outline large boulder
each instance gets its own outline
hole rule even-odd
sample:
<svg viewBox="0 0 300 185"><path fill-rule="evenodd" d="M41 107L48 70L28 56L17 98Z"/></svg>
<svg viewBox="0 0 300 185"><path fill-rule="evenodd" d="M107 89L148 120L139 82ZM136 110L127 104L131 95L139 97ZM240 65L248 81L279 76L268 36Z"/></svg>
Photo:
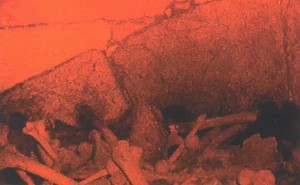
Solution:
<svg viewBox="0 0 300 185"><path fill-rule="evenodd" d="M11 112L18 111L26 114L30 120L45 118L58 119L76 127L76 107L81 104L89 104L107 123L117 120L129 105L148 103L163 109L170 106L179 105L185 107L196 115L204 111L210 115L237 112L254 108L258 104L263 101L271 101L279 103L286 100L291 100L300 105L300 17L300 2L296 0L223 0L202 4L183 14L159 21L146 28L131 35L122 41L119 46L109 58L109 62L102 52L94 50L81 54L49 71L45 72L22 83L0 94L0 110L7 118Z"/></svg>
<svg viewBox="0 0 300 185"><path fill-rule="evenodd" d="M181 105L191 110L196 115L202 112L210 114L221 114L245 110L253 108L262 101L269 101L280 102L293 99L299 103L300 91L300 61L299 48L300 32L299 1L294 0L288 1L264 0L227 0L225 1L214 1L199 6L187 13L165 20L140 32L135 33L124 40L112 56L111 60L118 78L126 89L131 101L135 103L144 102L149 102L161 108L176 105Z"/></svg>
<svg viewBox="0 0 300 185"><path fill-rule="evenodd" d="M74 126L78 126L77 117L78 105L87 104L93 108L97 115L101 116L106 123L117 121L120 115L126 110L128 105L119 89L114 77L113 73L105 56L102 51L96 50L90 50L71 59L57 66L53 69L31 78L0 94L0 112L4 113L5 120L9 119L10 114L17 111L25 114L29 120L48 119L54 120L56 119Z"/></svg>

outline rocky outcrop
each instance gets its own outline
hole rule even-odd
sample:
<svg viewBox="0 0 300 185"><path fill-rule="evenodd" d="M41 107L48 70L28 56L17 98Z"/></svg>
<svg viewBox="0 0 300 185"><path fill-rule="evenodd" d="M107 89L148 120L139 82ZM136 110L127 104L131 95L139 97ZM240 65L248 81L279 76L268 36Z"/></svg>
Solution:
<svg viewBox="0 0 300 185"><path fill-rule="evenodd" d="M161 23L128 37L115 52L112 58L117 76L125 86L133 102L145 101L150 102L162 108L174 105L181 105L187 107L197 115L202 112L210 114L219 114L251 109L263 101L281 102L285 100L300 98L299 84L300 59L298 55L299 51L299 20L299 1L284 1L280 2L272 0L257 1L253 0L223 0L204 4L183 15L162 21Z"/></svg>
<svg viewBox="0 0 300 185"><path fill-rule="evenodd" d="M123 111L127 109L127 103L119 89L105 56L102 51L96 50L91 50L75 57L51 70L29 79L4 92L0 96L0 100L1 104L0 111L3 112L7 120L10 113L17 111L25 114L29 120L37 120L43 118L57 119L74 126L78 125L77 120L77 108L82 104L87 104L93 108L97 115L101 116L105 122L109 122L116 121Z"/></svg>
<svg viewBox="0 0 300 185"><path fill-rule="evenodd" d="M114 53L109 56L109 64L106 57L99 51L90 51L80 55L69 61L58 66L54 69L32 78L6 91L0 95L0 111L4 112L6 116L13 111L19 111L24 113L32 120L48 117L61 120L72 125L76 125L76 105L81 104L88 104L108 122L115 120L127 109L129 103L138 104L142 102L150 103L162 109L169 106L178 105L184 106L197 116L203 111L209 115L223 114L251 109L263 101L271 101L279 103L291 99L300 105L300 91L299 6L299 1L293 0L276 1L272 0L223 0L202 4L183 14L162 20L146 28L131 35L122 41Z"/></svg>

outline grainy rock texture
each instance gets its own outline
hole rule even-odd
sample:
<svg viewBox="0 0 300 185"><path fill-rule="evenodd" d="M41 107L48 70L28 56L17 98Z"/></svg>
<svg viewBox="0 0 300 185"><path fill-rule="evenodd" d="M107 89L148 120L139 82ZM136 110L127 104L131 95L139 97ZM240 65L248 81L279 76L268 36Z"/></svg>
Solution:
<svg viewBox="0 0 300 185"><path fill-rule="evenodd" d="M271 137L263 139L259 134L255 134L243 142L243 146L241 150L236 152L235 155L234 160L238 161L241 164L256 170L267 169L272 169L277 167L280 156L277 150L277 143L275 138Z"/></svg>
<svg viewBox="0 0 300 185"><path fill-rule="evenodd" d="M293 1L286 1L285 6L283 10L283 16L285 16L284 22L285 24L285 43L286 59L288 66L290 69L289 73L291 84L290 84L292 91L293 100L299 104L300 104L300 2L295 0L291 0Z"/></svg>
<svg viewBox="0 0 300 185"><path fill-rule="evenodd" d="M159 118L159 111L154 107L143 105L139 105L132 113L132 131L129 140L132 145L140 147L143 151L143 159L148 162L154 162L162 158L163 149L165 148L166 143L167 133L165 129L164 131L163 125L162 118Z"/></svg>
<svg viewBox="0 0 300 185"><path fill-rule="evenodd" d="M128 107L115 81L114 77L106 59L102 52L98 50L92 50L85 53L81 54L49 71L47 71L37 76L27 80L4 92L0 96L0 112L4 112L7 120L11 112L18 111L25 114L31 120L37 120L43 118L58 119L66 123L74 126L78 124L76 119L77 115L77 106L81 104L87 104L93 108L98 115L102 115L106 122L115 121L123 112Z"/></svg>
<svg viewBox="0 0 300 185"><path fill-rule="evenodd" d="M115 52L112 57L117 76L126 88L130 97L133 102L147 101L162 108L174 105L183 105L193 111L196 115L202 112L213 114L235 112L255 107L258 102L267 101L281 102L293 98L299 100L300 89L299 74L300 69L299 64L299 1L285 1L265 0L261 1L251 0L225 0L223 1L215 1L197 7L188 13L165 20L158 24L128 37Z"/></svg>
<svg viewBox="0 0 300 185"><path fill-rule="evenodd" d="M262 0L224 0L214 1L197 6L189 12L162 20L126 38L111 56L110 60L112 68L110 68L104 56L99 51L90 51L75 58L49 71L28 80L6 91L0 95L0 111L4 112L6 116L12 111L24 112L32 120L48 117L61 120L75 126L76 110L76 104L86 103L93 107L98 115L103 114L106 121L113 120L118 117L128 107L122 93L129 97L128 102L136 104L146 102L162 108L174 105L183 105L197 115L204 112L210 115L222 114L241 111L253 108L261 101L273 101L279 103L286 100L293 100L300 105L300 51L299 47L300 33L299 15L300 9L299 0Z"/></svg>

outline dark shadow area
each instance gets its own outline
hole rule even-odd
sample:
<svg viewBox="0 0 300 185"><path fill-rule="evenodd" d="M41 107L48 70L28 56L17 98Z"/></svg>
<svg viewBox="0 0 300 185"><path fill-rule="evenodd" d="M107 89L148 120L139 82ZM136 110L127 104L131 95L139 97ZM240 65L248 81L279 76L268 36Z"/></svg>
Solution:
<svg viewBox="0 0 300 185"><path fill-rule="evenodd" d="M6 123L5 122L5 118L4 113L1 113L0 111L0 124Z"/></svg>
<svg viewBox="0 0 300 185"><path fill-rule="evenodd" d="M133 112L133 108L130 108L126 110L117 123L113 124L108 126L116 135L120 140L128 139L130 135L132 129L132 125L133 117L132 119Z"/></svg>
<svg viewBox="0 0 300 185"><path fill-rule="evenodd" d="M11 114L9 120L9 125L10 129L14 130L18 130L23 131L21 130L25 127L28 120L28 118L23 114L19 112L15 112Z"/></svg>
<svg viewBox="0 0 300 185"><path fill-rule="evenodd" d="M163 117L163 121L165 124L176 123L180 123L189 122L193 121L193 117L191 113L191 112L188 111L187 108L181 105L173 105L175 106L170 106L165 108L162 110L161 110Z"/></svg>
<svg viewBox="0 0 300 185"><path fill-rule="evenodd" d="M52 130L52 138L60 140L62 146L66 146L71 144L76 145L77 143L77 145L84 141L88 141L89 129L83 129L70 126L64 123L59 120L57 120L56 119L54 128Z"/></svg>
<svg viewBox="0 0 300 185"><path fill-rule="evenodd" d="M278 145L278 151L283 154L284 159L290 159L291 155L290 151L297 146L300 142L300 136L299 138L300 130L300 107L295 104L291 102L285 102L280 106L272 102L268 101L259 105L260 113L257 120L255 124L250 125L244 132L237 135L231 140L232 144L239 145L246 139L253 135L253 134L258 133L264 138L269 137L275 137L277 141Z"/></svg>
<svg viewBox="0 0 300 185"><path fill-rule="evenodd" d="M168 148L167 153L169 159L175 151L176 151L179 146L178 144L174 145L173 145Z"/></svg>
<svg viewBox="0 0 300 185"><path fill-rule="evenodd" d="M76 109L77 110L77 114L76 120L79 125L79 127L77 128L69 125L59 120L55 120L55 125L52 131L52 137L55 139L59 139L61 142L62 146L66 146L72 144L78 145L79 144L85 141L89 141L89 134L92 129L96 129L101 126L101 119L97 116L92 108L88 105L84 104L79 104Z"/></svg>
<svg viewBox="0 0 300 185"><path fill-rule="evenodd" d="M20 178L18 174L17 174L15 169L5 169L1 171L0 172L0 180L1 178L0 184L3 185L26 185L26 183Z"/></svg>
<svg viewBox="0 0 300 185"><path fill-rule="evenodd" d="M89 105L83 104L77 106L77 121L82 129L89 129L89 130L101 125L102 116L100 115L96 115L96 114L93 109Z"/></svg>

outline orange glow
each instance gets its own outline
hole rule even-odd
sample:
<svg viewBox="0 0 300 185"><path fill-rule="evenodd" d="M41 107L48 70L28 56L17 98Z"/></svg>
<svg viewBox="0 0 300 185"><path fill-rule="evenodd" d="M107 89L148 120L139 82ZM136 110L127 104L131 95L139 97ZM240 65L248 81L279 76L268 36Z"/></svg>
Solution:
<svg viewBox="0 0 300 185"><path fill-rule="evenodd" d="M106 20L123 20L148 16L160 15L171 0L136 0L132 1L113 0L109 1L99 0L62 0L5 0L0 2L0 33L0 91L8 88L28 78L52 67L80 53L94 48L101 49L105 49L107 42L111 37L111 32L114 32L115 39L120 39L138 29L141 25L128 24L118 25L110 25ZM35 27L25 26L37 24Z"/></svg>
<svg viewBox="0 0 300 185"><path fill-rule="evenodd" d="M6 168L12 169L27 184L32 184L40 178L55 184L77 185L90 183L97 180L97 184L123 184L146 185L150 182L169 184L264 184L273 185L286 179L300 183L300 150L298 128L300 108L300 76L299 51L300 25L294 17L298 16L299 0L230 0L226 1L212 0L0 0L0 185L3 177L7 177L2 171ZM285 172L284 176L278 175L279 171ZM24 81L22 85L13 86ZM51 69L41 75L36 75Z"/></svg>

